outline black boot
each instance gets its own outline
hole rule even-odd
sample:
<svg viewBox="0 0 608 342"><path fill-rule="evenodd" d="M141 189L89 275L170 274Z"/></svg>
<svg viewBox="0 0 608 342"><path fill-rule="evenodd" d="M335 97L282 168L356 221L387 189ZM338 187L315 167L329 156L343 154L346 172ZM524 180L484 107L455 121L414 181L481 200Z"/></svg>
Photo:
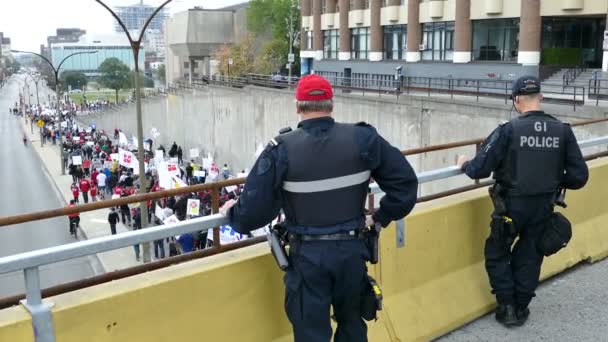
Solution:
<svg viewBox="0 0 608 342"><path fill-rule="evenodd" d="M496 310L495 317L497 321L507 327L509 327L517 325L518 321L516 314L516 310L514 304L499 304Z"/></svg>
<svg viewBox="0 0 608 342"><path fill-rule="evenodd" d="M526 307L518 307L516 311L517 322L517 326L522 326L526 322L529 317L530 313L530 310Z"/></svg>

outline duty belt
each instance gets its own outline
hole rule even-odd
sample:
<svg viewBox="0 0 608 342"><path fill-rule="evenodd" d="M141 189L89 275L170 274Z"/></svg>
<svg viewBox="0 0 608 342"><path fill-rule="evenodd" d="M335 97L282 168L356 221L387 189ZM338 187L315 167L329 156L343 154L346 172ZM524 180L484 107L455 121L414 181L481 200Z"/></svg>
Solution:
<svg viewBox="0 0 608 342"><path fill-rule="evenodd" d="M289 241L337 241L356 240L363 239L365 234L360 230L350 230L352 231L341 233L330 234L316 235L305 235L290 233L289 236Z"/></svg>

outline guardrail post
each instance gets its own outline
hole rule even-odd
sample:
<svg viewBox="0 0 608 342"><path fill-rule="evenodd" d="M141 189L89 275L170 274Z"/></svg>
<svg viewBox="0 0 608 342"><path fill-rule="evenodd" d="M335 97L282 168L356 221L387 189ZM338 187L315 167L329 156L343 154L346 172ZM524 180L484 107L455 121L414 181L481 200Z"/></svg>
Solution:
<svg viewBox="0 0 608 342"><path fill-rule="evenodd" d="M573 89L573 110L575 113L576 109L576 86L574 86Z"/></svg>
<svg viewBox="0 0 608 342"><path fill-rule="evenodd" d="M477 143L475 144L476 148L476 155L479 154L479 153L481 149L481 143ZM475 184L480 184L480 180L478 179L476 179L475 182Z"/></svg>
<svg viewBox="0 0 608 342"><path fill-rule="evenodd" d="M212 191L212 213L215 214L219 213L220 192L220 188L214 187ZM212 232L213 236L213 248L218 249L221 247L221 244L219 227L214 227Z"/></svg>
<svg viewBox="0 0 608 342"><path fill-rule="evenodd" d="M480 88L480 81L478 80L476 80L476 101L479 102Z"/></svg>
<svg viewBox="0 0 608 342"><path fill-rule="evenodd" d="M24 274L26 294L26 299L21 302L30 313L32 317L32 322L35 340L37 342L55 342L55 338L51 312L51 306L42 302L42 297L40 283L39 271L38 267L34 267L30 268L24 269Z"/></svg>
<svg viewBox="0 0 608 342"><path fill-rule="evenodd" d="M596 87L595 85L594 90L596 98L596 107L599 106L599 98L602 87L601 86L601 80L600 80L596 82ZM599 92L598 90L599 87Z"/></svg>
<svg viewBox="0 0 608 342"><path fill-rule="evenodd" d="M508 82L505 81L505 106L508 102L509 95L508 92Z"/></svg>
<svg viewBox="0 0 608 342"><path fill-rule="evenodd" d="M428 80L428 97L430 97L431 91L431 81L432 81L430 77Z"/></svg>
<svg viewBox="0 0 608 342"><path fill-rule="evenodd" d="M454 98L454 81L453 79L449 79L449 83L448 86L451 96L452 101Z"/></svg>
<svg viewBox="0 0 608 342"><path fill-rule="evenodd" d="M407 93L409 96L411 84L411 77L408 76L407 79Z"/></svg>

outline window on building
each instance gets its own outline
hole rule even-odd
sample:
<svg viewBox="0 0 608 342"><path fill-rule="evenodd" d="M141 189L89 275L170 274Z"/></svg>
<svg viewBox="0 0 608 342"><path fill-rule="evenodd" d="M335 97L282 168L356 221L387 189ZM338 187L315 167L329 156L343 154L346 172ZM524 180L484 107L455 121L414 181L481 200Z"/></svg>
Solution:
<svg viewBox="0 0 608 342"><path fill-rule="evenodd" d="M370 5L369 0L364 0L363 4L363 8L365 9L369 9L370 7Z"/></svg>
<svg viewBox="0 0 608 342"><path fill-rule="evenodd" d="M337 29L332 30L327 30L323 31L324 37L324 59L335 59L338 57L339 45L339 34Z"/></svg>
<svg viewBox="0 0 608 342"><path fill-rule="evenodd" d="M384 60L400 60L405 58L406 45L407 39L407 25L392 25L388 26L384 26Z"/></svg>
<svg viewBox="0 0 608 342"><path fill-rule="evenodd" d="M306 49L308 50L312 50L313 48L313 31L306 31Z"/></svg>
<svg viewBox="0 0 608 342"><path fill-rule="evenodd" d="M189 62L185 62L183 63L184 67L185 68L189 68Z"/></svg>
<svg viewBox="0 0 608 342"><path fill-rule="evenodd" d="M472 56L473 60L486 61L517 61L519 41L518 42L519 26L519 18L513 18L511 19L501 19L479 20L473 22L473 47Z"/></svg>
<svg viewBox="0 0 608 342"><path fill-rule="evenodd" d="M423 39L422 44L424 45L424 49L422 52L422 60L439 61L445 61L454 59L453 58L454 21L450 22L445 22L423 23Z"/></svg>
<svg viewBox="0 0 608 342"><path fill-rule="evenodd" d="M349 9L352 10L354 9L354 0L350 0L349 3Z"/></svg>
<svg viewBox="0 0 608 342"><path fill-rule="evenodd" d="M327 0L322 0L321 2L322 8L321 6L321 11L323 14L327 13Z"/></svg>
<svg viewBox="0 0 608 342"><path fill-rule="evenodd" d="M362 27L360 28L355 28L351 29L351 55L353 59L367 59L369 50L369 27Z"/></svg>

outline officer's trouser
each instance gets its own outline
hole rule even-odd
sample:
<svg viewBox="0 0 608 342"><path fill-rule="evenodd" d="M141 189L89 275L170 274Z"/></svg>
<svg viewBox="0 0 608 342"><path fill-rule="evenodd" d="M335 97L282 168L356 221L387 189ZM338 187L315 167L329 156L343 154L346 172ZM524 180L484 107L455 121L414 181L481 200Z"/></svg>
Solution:
<svg viewBox="0 0 608 342"><path fill-rule="evenodd" d="M535 291L538 285L543 256L536 248L536 243L542 232L545 223L549 217L552 210L551 200L552 196L536 196L532 197L508 198L507 203L510 215L519 231L519 238L512 249L504 244L500 244L490 237L485 243L485 264L492 288L499 303L504 304L515 304L520 307L527 307L530 302L535 295Z"/></svg>
<svg viewBox="0 0 608 342"><path fill-rule="evenodd" d="M337 325L334 341L339 342L367 342L367 326L361 317L360 300L366 279L367 270L365 262L368 253L362 240L351 240L349 241L314 241L292 244L290 252L290 261L292 266L283 279L286 287L285 308L288 317L293 326L295 342L330 342L332 335L330 310L332 306Z"/></svg>

